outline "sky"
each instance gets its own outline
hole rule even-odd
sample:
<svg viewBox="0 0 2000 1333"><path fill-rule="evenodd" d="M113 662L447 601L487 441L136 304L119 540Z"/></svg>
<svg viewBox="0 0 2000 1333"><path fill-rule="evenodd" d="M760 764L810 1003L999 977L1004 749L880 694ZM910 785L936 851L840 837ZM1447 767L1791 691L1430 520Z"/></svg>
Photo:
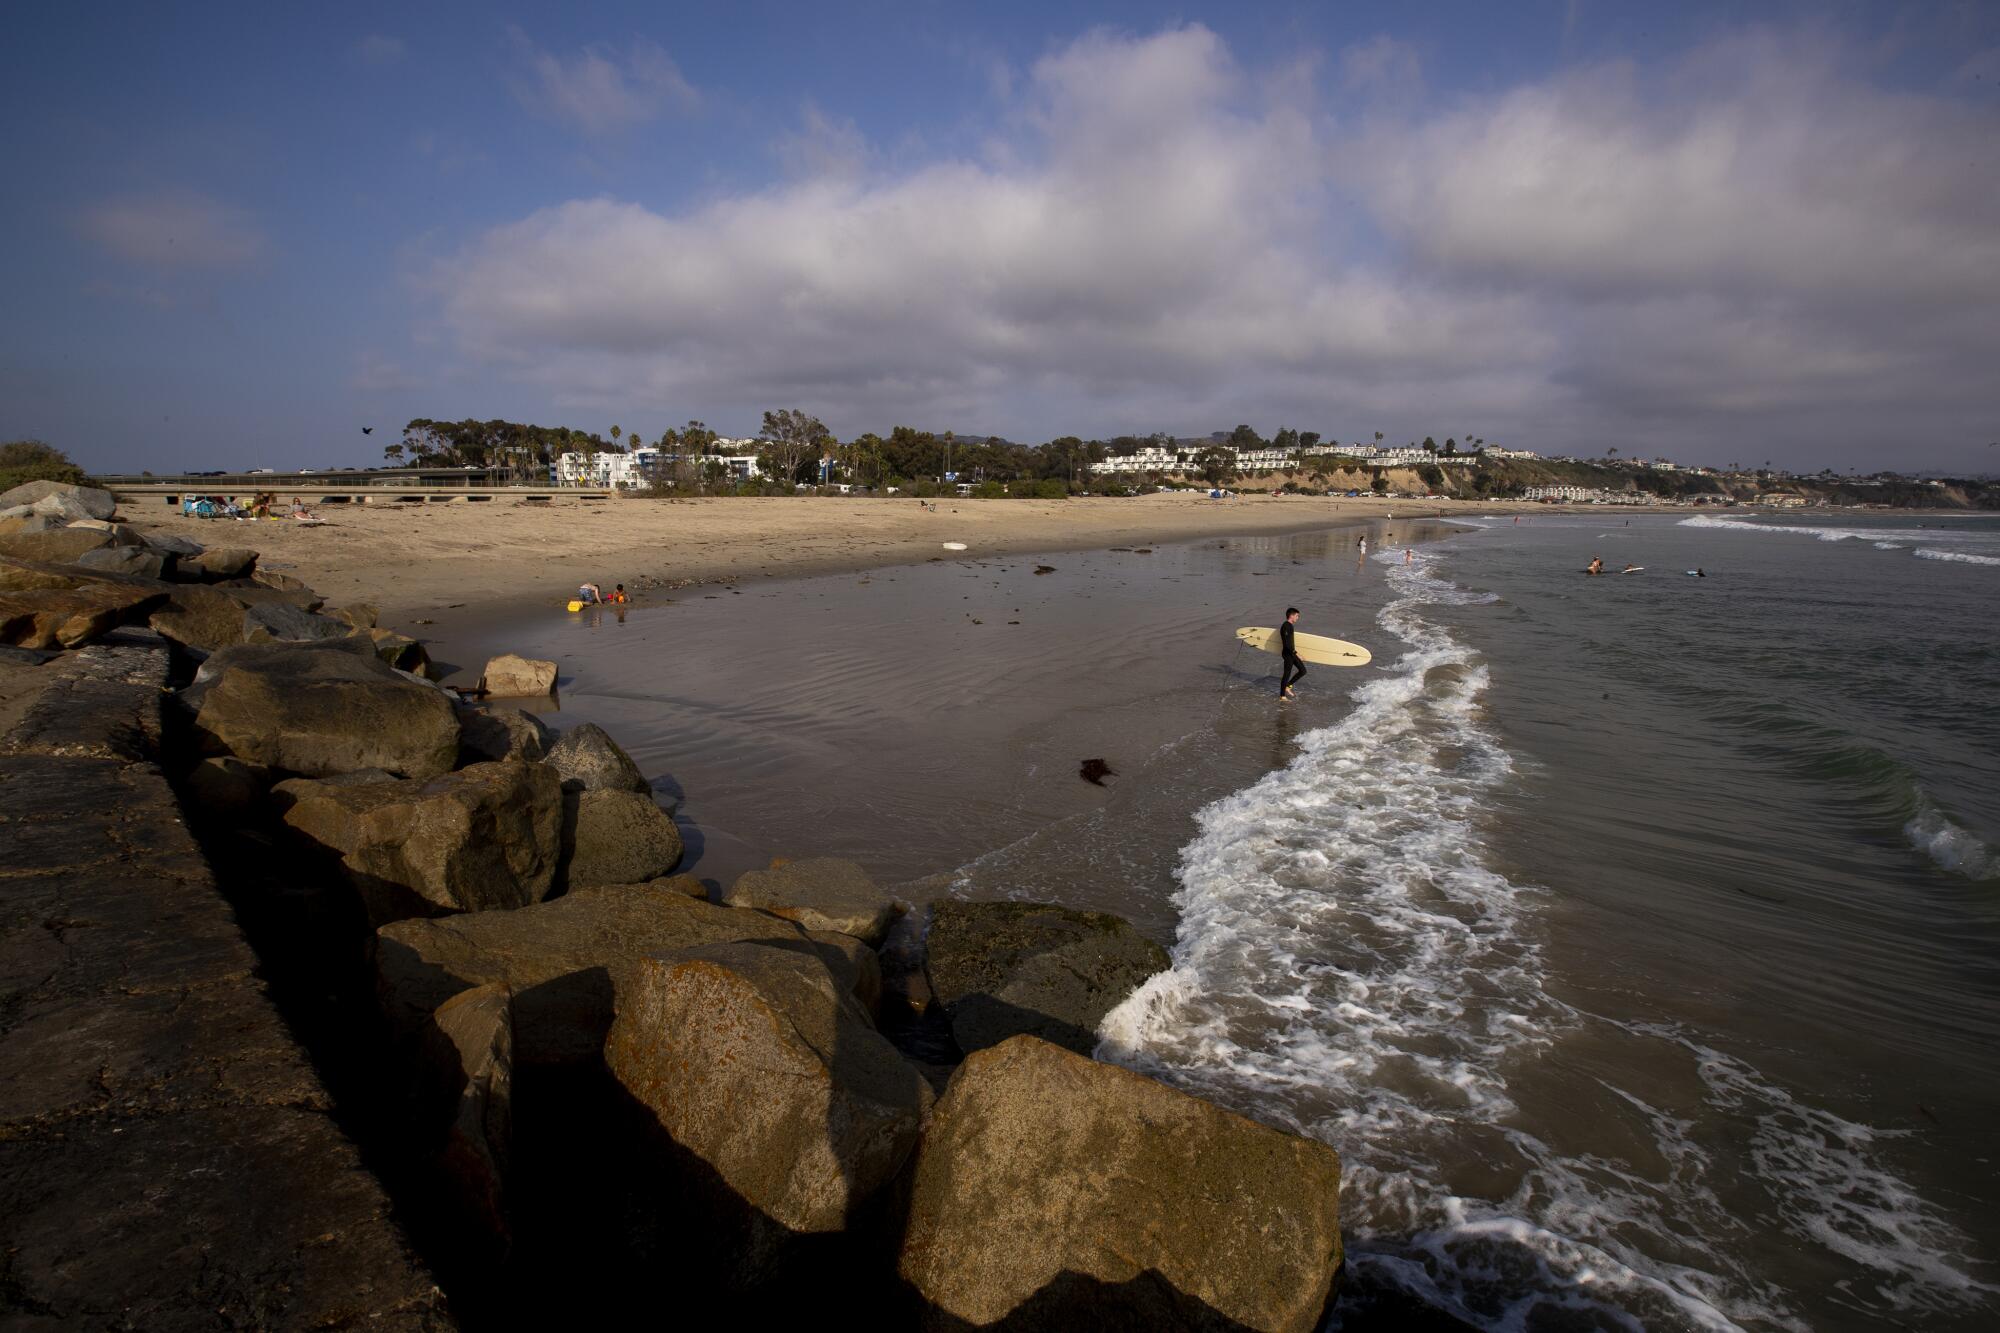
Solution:
<svg viewBox="0 0 2000 1333"><path fill-rule="evenodd" d="M767 408L802 407L844 438L903 425L1024 440L1290 426L1340 441L1469 438L1535 450L1781 466L2000 471L2000 5L1484 3L1187 6L963 3L659 5L108 5L13 6L1 50L0 439L44 438L95 471L365 465L413 418L505 418L651 438L695 418L728 435L754 435Z"/></svg>

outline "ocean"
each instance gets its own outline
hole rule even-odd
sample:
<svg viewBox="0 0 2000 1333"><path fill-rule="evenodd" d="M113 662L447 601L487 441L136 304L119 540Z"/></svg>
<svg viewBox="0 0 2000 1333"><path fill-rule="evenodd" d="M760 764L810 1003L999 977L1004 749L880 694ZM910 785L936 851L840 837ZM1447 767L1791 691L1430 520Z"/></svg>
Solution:
<svg viewBox="0 0 2000 1333"><path fill-rule="evenodd" d="M1936 516L1628 516L1615 512L1440 523L1376 520L1364 554L1353 529L1026 558L966 554L876 572L687 590L628 612L442 623L433 653L470 663L503 648L564 662L559 727L594 720L620 739L678 808L695 874L723 882L773 856L848 856L914 898L950 894L1054 901L1123 914L1171 948L1175 963L1106 1019L1099 1052L1259 1119L1326 1140L1342 1151L1348 1266L1330 1328L1983 1329L2000 1320L2000 1176L1988 1141L2000 1099L2000 523ZM1233 641L1237 624L1274 624L1289 602L1307 630L1363 642L1375 657L1364 670L1313 669L1293 705L1275 701L1275 661ZM1115 774L1100 788L1077 776L1082 759L1103 758ZM1583 576L1592 555L1636 575Z"/></svg>
<svg viewBox="0 0 2000 1333"><path fill-rule="evenodd" d="M1341 1148L1350 1270L1334 1328L1395 1326L1414 1304L1479 1328L1983 1328L2000 1319L2000 1190L1989 1137L2000 1107L2000 524L1939 519L1622 518L1613 514L1503 520L1377 563L1392 595L1377 615L1379 673L1355 686L1347 715L1301 737L1291 762L1199 810L1177 866L1175 965L1110 1016L1101 1053ZM1581 576L1592 555L1638 575Z"/></svg>

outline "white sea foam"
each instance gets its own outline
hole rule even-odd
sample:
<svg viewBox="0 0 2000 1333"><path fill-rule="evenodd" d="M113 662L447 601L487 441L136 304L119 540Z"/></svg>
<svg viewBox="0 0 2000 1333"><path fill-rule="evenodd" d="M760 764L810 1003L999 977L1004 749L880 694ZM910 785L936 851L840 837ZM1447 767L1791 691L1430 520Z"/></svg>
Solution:
<svg viewBox="0 0 2000 1333"><path fill-rule="evenodd" d="M1931 560L1948 561L1990 566L2000 566L2000 558L1965 553L1924 548L1918 548L1913 553L1916 557Z"/></svg>
<svg viewBox="0 0 2000 1333"><path fill-rule="evenodd" d="M2000 855L1971 832L1955 823L1926 798L1922 798L1917 814L1904 825L1903 832L1912 845L1942 868L1976 880L2000 878Z"/></svg>
<svg viewBox="0 0 2000 1333"><path fill-rule="evenodd" d="M1907 543L1885 540L1892 534L1878 528L1792 525L1760 522L1744 519L1702 515L1680 520L1678 526L1713 529L1717 530L1811 537L1826 542L1869 540L1877 550L1904 550ZM1940 529L1924 529L1920 540L1946 543L1977 542L1990 539L1986 534ZM1920 548L1913 553L1922 558L1960 561L1979 564L2000 564L2000 558Z"/></svg>
<svg viewBox="0 0 2000 1333"><path fill-rule="evenodd" d="M1181 923L1172 963L1104 1019L1098 1053L1340 1147L1349 1263L1366 1288L1398 1292L1480 1328L1531 1329L1566 1307L1592 1327L1807 1328L1793 1302L1752 1267L1764 1237L1781 1229L1879 1279L1848 1303L1870 1311L1962 1310L1990 1293L1954 1261L1969 1243L1877 1158L1875 1132L1800 1103L1745 1064L1667 1028L1621 1024L1576 1010L1544 994L1535 889L1511 883L1487 863L1479 818L1513 763L1479 718L1488 669L1422 609L1490 601L1388 551L1378 556L1397 595L1378 620L1409 649L1353 695L1354 709L1337 724L1301 736L1295 761L1200 811L1178 873ZM1678 1066L1702 1107L1670 1113L1603 1082L1653 1145L1655 1165L1599 1156L1530 1133L1508 1078L1568 1040L1641 1042L1628 1056L1640 1067ZM1474 1162L1488 1197L1467 1197L1448 1164ZM1742 1215L1744 1194L1773 1201L1755 1216ZM1735 1127L1754 1125L1747 1156ZM1734 1173L1727 1205L1717 1178Z"/></svg>

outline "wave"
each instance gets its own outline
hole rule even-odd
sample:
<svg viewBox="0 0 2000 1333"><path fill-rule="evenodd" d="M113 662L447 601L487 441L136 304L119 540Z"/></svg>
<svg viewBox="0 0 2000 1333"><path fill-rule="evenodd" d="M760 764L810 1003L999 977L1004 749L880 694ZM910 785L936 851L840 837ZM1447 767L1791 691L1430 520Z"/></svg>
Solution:
<svg viewBox="0 0 2000 1333"><path fill-rule="evenodd" d="M1303 736L1294 762L1197 813L1198 836L1183 850L1176 903L1182 918L1171 969L1151 979L1103 1020L1098 1054L1341 1147L1354 1298L1410 1299L1482 1326L1516 1326L1536 1309L1574 1308L1631 1327L1630 1310L1657 1322L1727 1330L1736 1324L1702 1292L1715 1278L1649 1259L1604 1233L1579 1239L1568 1222L1618 1211L1621 1227L1643 1227L1650 1202L1620 1207L1592 1183L1561 1178L1555 1198L1519 1196L1494 1203L1460 1197L1438 1170L1475 1136L1527 1178L1558 1181L1562 1157L1520 1131L1504 1068L1553 1044L1577 1017L1544 993L1540 950L1526 917L1537 890L1513 883L1486 864L1480 825L1488 794L1512 772L1512 759L1478 720L1490 674L1472 652L1421 615L1422 606L1490 604L1494 595L1458 587L1384 552L1395 598L1377 619L1408 647L1387 674L1356 689L1353 710L1339 723ZM1736 1315L1770 1315L1770 1301L1736 1302Z"/></svg>
<svg viewBox="0 0 2000 1333"><path fill-rule="evenodd" d="M1971 1243L1879 1159L1882 1134L1799 1102L1751 1067L1668 1026L1627 1024L1581 1011L1549 996L1537 922L1544 891L1512 882L1491 865L1480 829L1514 761L1481 722L1489 668L1424 611L1495 602L1387 551L1379 555L1395 596L1377 621L1407 647L1383 675L1357 688L1345 719L1302 736L1293 762L1196 813L1197 836L1182 850L1175 904L1182 916L1171 964L1105 1017L1097 1054L1341 1149L1348 1274L1338 1318L1395 1320L1413 1303L1480 1328L1525 1329L1553 1322L1593 1327L1809 1328L1809 1320L1757 1267L1773 1233L1856 1266L1872 1280L1832 1299L1874 1313L1962 1312L1996 1294L1957 1265ZM1547 1057L1574 1041L1599 1062L1612 1041L1627 1043L1613 1067L1646 1070L1649 1089L1669 1076L1688 1091L1669 1111L1599 1077L1605 1105L1548 1117ZM1568 1141L1571 1120L1600 1125L1608 1114L1631 1124L1650 1150L1604 1157ZM1960 856L1991 855L1947 823L1934 835Z"/></svg>
<svg viewBox="0 0 2000 1333"><path fill-rule="evenodd" d="M1991 557L1959 552L1945 551L1926 548L1917 548L1913 553L1916 557L1931 560L1949 561L1991 566L2000 566L2000 558Z"/></svg>
<svg viewBox="0 0 2000 1333"><path fill-rule="evenodd" d="M1709 516L1696 516L1680 520L1678 526L1749 532L1812 536L1819 540L1831 542L1880 538L1880 530L1816 526L1783 525Z"/></svg>
<svg viewBox="0 0 2000 1333"><path fill-rule="evenodd" d="M1941 868L1979 881L2000 879L2000 854L1969 831L1955 823L1924 796L1919 796L1919 810L1903 827L1903 831L1913 847L1922 852Z"/></svg>

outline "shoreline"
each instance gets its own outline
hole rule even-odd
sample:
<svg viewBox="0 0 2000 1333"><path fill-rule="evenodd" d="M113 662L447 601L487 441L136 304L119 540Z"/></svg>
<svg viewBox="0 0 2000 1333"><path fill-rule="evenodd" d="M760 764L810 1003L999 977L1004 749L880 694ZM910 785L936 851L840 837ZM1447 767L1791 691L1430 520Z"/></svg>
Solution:
<svg viewBox="0 0 2000 1333"><path fill-rule="evenodd" d="M538 505L327 506L325 526L309 527L278 520L228 525L171 514L133 514L132 521L145 530L171 532L211 545L241 545L259 550L263 566L301 579L332 604L373 601L387 624L451 610L562 602L581 582L670 588L771 577L805 577L917 564L941 554L944 541L965 540L967 559L1168 543L1214 536L1273 536L1392 522L1550 512L1527 503L1245 496L1219 501L1176 494L1122 498L1082 497L1056 501L940 499L935 512L912 501L847 497L715 497L677 501L631 498Z"/></svg>

